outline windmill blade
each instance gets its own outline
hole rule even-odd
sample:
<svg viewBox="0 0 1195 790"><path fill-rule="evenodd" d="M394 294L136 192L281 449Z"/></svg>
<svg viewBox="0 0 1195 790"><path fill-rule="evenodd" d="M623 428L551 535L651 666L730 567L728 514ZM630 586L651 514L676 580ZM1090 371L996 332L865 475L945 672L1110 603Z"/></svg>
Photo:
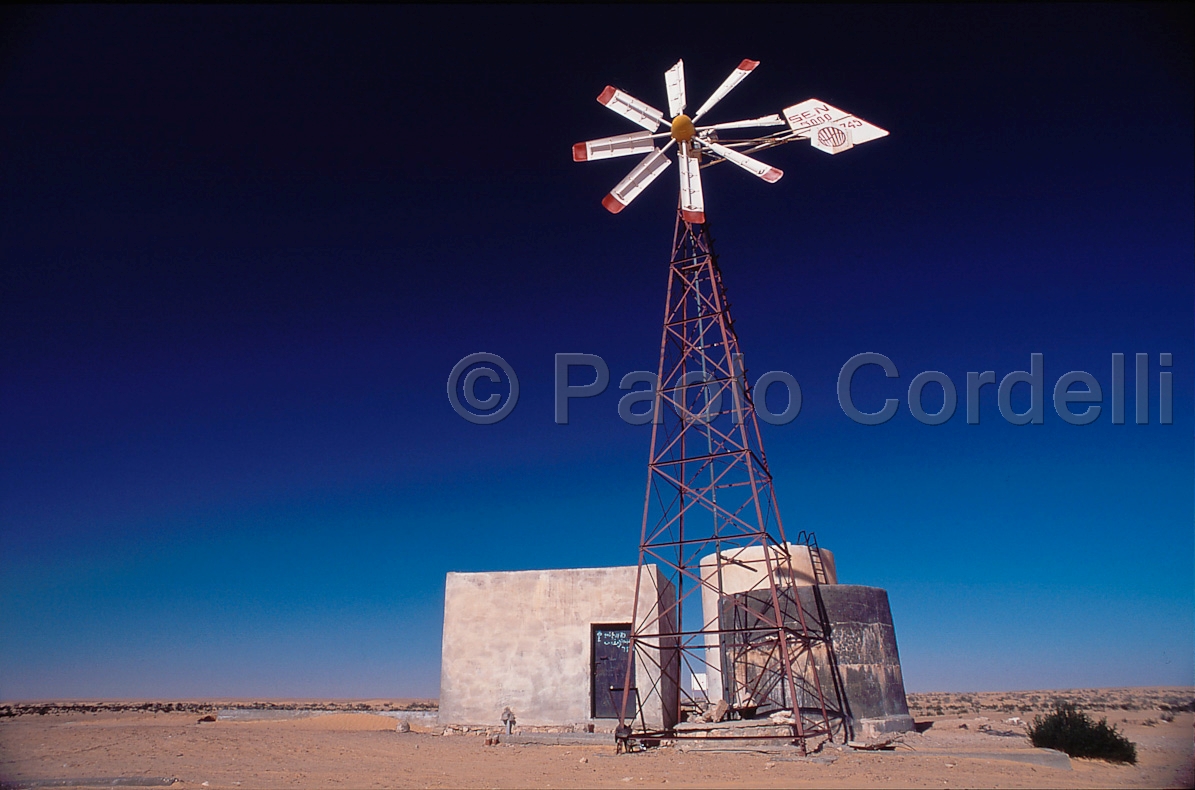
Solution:
<svg viewBox="0 0 1195 790"><path fill-rule="evenodd" d="M736 129L743 128L783 125L787 122L778 114L774 114L753 119L725 123L698 127L698 131Z"/></svg>
<svg viewBox="0 0 1195 790"><path fill-rule="evenodd" d="M722 145L708 141L703 144L722 157L758 177L770 183L776 183L783 175L783 171Z"/></svg>
<svg viewBox="0 0 1195 790"><path fill-rule="evenodd" d="M690 156L689 142L682 142L678 156L678 161L680 177L680 197L682 217L686 223L701 224L705 223L704 210L704 204L699 164L697 160Z"/></svg>
<svg viewBox="0 0 1195 790"><path fill-rule="evenodd" d="M644 159L603 199L602 204L611 213L617 214L633 200L672 163L666 155L667 150L672 146L672 140L662 148L654 151Z"/></svg>
<svg viewBox="0 0 1195 790"><path fill-rule="evenodd" d="M663 112L612 86L606 86L603 92L597 97L597 101L613 111L627 118L651 132L656 131L663 122Z"/></svg>
<svg viewBox="0 0 1195 790"><path fill-rule="evenodd" d="M665 79L669 110L669 117L675 118L684 111L686 104L686 96L683 59L678 61L675 65L665 72Z"/></svg>
<svg viewBox="0 0 1195 790"><path fill-rule="evenodd" d="M694 122L711 109L759 65L758 61L744 59L739 65L724 81L721 85L698 110L692 117Z"/></svg>
<svg viewBox="0 0 1195 790"><path fill-rule="evenodd" d="M651 132L636 132L628 134L609 137L578 143L573 146L573 156L575 162L595 160L647 153L654 150L655 146Z"/></svg>

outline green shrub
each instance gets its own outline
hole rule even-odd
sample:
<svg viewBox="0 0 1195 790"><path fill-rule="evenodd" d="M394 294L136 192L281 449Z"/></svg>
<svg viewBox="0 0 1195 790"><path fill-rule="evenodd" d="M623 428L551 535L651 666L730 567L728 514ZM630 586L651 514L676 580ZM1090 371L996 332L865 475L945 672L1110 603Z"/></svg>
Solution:
<svg viewBox="0 0 1195 790"><path fill-rule="evenodd" d="M1053 712L1044 716L1037 716L1027 732L1034 746L1055 749L1074 757L1094 758L1108 761L1135 764L1137 760L1135 745L1117 731L1115 725L1109 727L1105 718L1096 723L1072 703L1058 703Z"/></svg>

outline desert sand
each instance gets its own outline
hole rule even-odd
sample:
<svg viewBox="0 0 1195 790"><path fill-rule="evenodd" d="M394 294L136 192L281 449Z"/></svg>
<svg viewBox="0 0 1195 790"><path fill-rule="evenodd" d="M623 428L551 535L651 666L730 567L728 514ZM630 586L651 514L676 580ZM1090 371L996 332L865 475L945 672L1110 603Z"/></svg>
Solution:
<svg viewBox="0 0 1195 790"><path fill-rule="evenodd" d="M502 742L490 747L482 735L444 735L427 701L110 703L50 702L0 706L0 782L4 787L167 786L175 788L404 787L516 788L629 787L953 787L1048 788L1191 787L1194 781L1193 688L1168 688L910 695L910 705L921 731L904 735L886 751L860 751L837 744L803 759L792 748L714 752L672 747L615 756L613 744L554 745ZM1096 718L1106 717L1137 745L1139 763L1133 767L1083 759L1062 760L1033 749L1016 719L1029 720L1056 700L1076 701ZM397 725L408 710L411 732L398 732Z"/></svg>

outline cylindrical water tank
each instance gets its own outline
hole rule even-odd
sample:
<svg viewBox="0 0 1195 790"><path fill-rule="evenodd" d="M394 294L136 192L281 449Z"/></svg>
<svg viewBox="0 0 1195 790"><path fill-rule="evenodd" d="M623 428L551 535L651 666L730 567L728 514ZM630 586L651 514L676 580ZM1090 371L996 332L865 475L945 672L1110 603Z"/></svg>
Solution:
<svg viewBox="0 0 1195 790"><path fill-rule="evenodd" d="M913 721L908 712L898 651L887 594L883 589L858 585L791 586L777 592L786 629L810 633L810 649L816 670L805 664L805 680L798 685L803 695L795 702L805 713L812 713L822 705L812 690L820 686L827 707L840 710L836 688L841 690L855 737L872 738L886 732L913 730ZM736 635L731 640L738 647L727 652L727 663L733 666L734 687L738 696L743 696L742 689L768 689L764 697L733 701L737 704L759 706L760 712L794 705L786 696L773 649L776 617L772 597L769 591L752 591L733 595L734 604L722 608L722 628ZM824 634L828 632L833 650L832 658L825 649ZM818 682L815 686L812 672L816 671Z"/></svg>

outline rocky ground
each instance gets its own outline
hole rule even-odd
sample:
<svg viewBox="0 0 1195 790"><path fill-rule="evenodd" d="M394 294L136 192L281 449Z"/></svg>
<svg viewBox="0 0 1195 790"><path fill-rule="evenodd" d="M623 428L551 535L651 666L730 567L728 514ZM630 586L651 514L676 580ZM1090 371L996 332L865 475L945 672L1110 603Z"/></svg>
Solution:
<svg viewBox="0 0 1195 790"><path fill-rule="evenodd" d="M430 701L311 701L142 703L48 702L12 705L0 723L0 785L5 787L166 786L177 788L404 787L862 787L1190 787L1195 783L1192 702L1195 690L1179 688L910 695L920 732L906 734L887 751L858 751L838 744L803 759L792 748L703 751L673 747L615 756L613 744L559 745L502 742L490 747L481 735L450 735L426 713ZM1137 745L1139 764L1132 766L1058 757L1030 747L1023 723L1058 699L1088 706L1099 699L1104 711L1088 707L1096 718L1105 716ZM261 718L213 718L211 711L260 710ZM400 732L395 716L411 711L409 732ZM306 715L278 718L269 712L282 710Z"/></svg>

